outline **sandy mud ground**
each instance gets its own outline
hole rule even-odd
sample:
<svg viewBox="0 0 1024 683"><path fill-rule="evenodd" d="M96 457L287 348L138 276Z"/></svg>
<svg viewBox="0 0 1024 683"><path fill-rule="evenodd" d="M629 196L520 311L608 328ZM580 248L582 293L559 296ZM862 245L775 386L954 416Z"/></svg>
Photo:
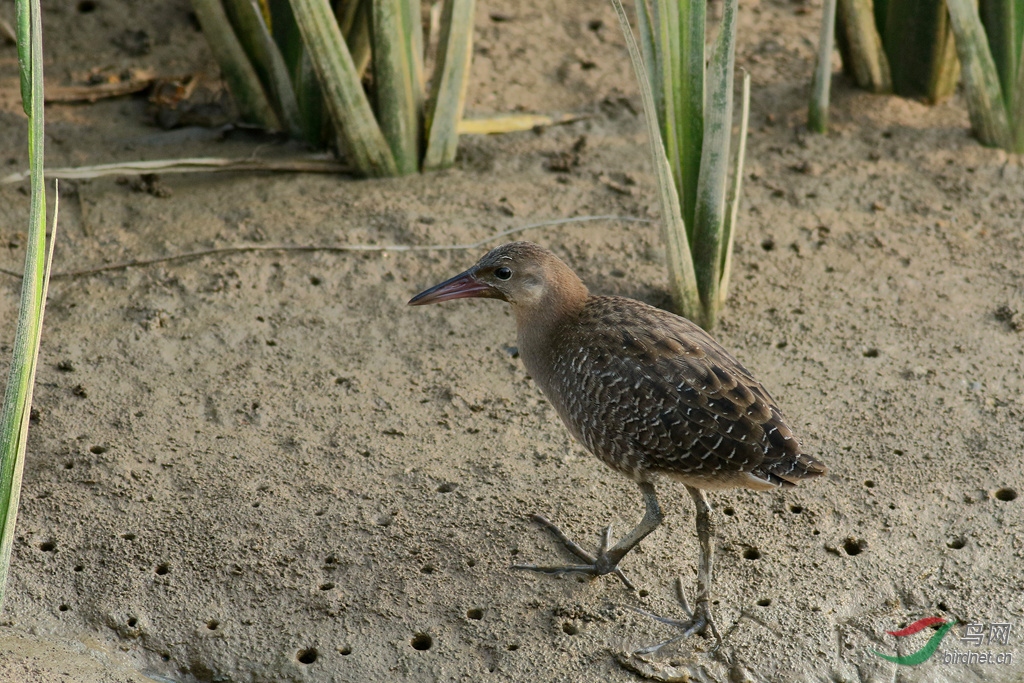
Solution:
<svg viewBox="0 0 1024 683"><path fill-rule="evenodd" d="M152 183L110 178L62 184L60 226L9 593L0 622L0 680L33 682L142 681L141 674L172 681L632 681L616 655L668 637L672 631L629 608L679 616L671 586L678 575L691 591L697 553L691 501L679 485L660 486L667 522L623 563L642 592L630 593L613 576L591 581L514 573L511 562L569 559L528 517L542 512L586 544L609 522L621 534L643 513L639 492L572 441L512 352L516 336L508 308L494 301L468 301L412 310L409 296L469 266L485 249L395 253L238 251L82 274L97 267L228 247L463 244L538 221L586 215L658 216L637 94L614 15L602 2L510 0L480 4L469 114L523 111L586 113L585 121L537 132L463 140L456 168L429 177L368 181L316 175L164 175ZM836 75L832 132L822 137L805 133L806 94L820 18L819 2L742 1L737 63L753 75L751 127L731 299L716 335L772 390L807 448L830 466L829 476L787 493L717 492L716 614L727 644L714 656L700 638L658 656L662 674L687 667L710 681L1020 681L1024 672L1024 160L976 144L960 96L936 107L858 92ZM165 76L217 70L185 2L44 2L48 80L60 86L83 81L91 69L147 68ZM151 127L144 97L48 107L47 164L54 166L187 156L276 156L302 151L263 135ZM594 290L668 305L658 224L606 220L525 231L568 261ZM27 165L13 45L0 45L0 162L12 173ZM0 268L21 270L27 212L25 187L0 186ZM960 622L925 665L900 668L871 653L913 653L933 631L898 639L884 634L930 615ZM0 353L9 359L19 281L0 272ZM946 664L943 655L958 651L1012 653L1012 664ZM980 646L961 639L972 622L986 629ZM1012 624L1007 644L987 642L997 624Z"/></svg>

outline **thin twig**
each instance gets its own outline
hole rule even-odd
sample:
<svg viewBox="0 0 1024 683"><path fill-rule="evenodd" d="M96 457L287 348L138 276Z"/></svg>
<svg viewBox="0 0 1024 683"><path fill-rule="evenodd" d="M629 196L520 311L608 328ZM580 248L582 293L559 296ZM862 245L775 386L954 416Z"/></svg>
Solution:
<svg viewBox="0 0 1024 683"><path fill-rule="evenodd" d="M52 274L51 279L82 277L112 271L178 261L188 260L210 256L244 253L277 251L282 252L313 252L336 253L365 252L417 252L470 250L477 249L500 238L534 229L570 224L603 220L627 222L647 223L651 220L629 216L602 215L598 216L584 216L545 221L509 229L494 234L482 240L467 244L433 245L376 245L360 244L327 246L307 245L242 245L194 251L170 256L133 260L86 269ZM0 268L0 273L20 278L20 273Z"/></svg>
<svg viewBox="0 0 1024 683"><path fill-rule="evenodd" d="M123 162L82 167L56 168L46 168L46 178L77 179L87 179L111 175L126 175L156 173L184 173L230 171L271 171L341 173L351 172L350 168L331 159L316 157L301 157L259 160L255 158L218 158L215 157ZM28 171L9 175L0 179L0 185L20 182L28 178Z"/></svg>

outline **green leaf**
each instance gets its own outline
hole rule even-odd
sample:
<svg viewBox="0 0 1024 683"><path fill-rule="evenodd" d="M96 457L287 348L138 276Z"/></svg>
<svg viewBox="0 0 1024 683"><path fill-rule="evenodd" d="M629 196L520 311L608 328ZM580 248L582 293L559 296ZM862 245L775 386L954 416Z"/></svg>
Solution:
<svg viewBox="0 0 1024 683"><path fill-rule="evenodd" d="M256 72L274 110L287 133L296 138L302 134L299 111L294 90L285 61L273 38L261 12L254 0L224 0L224 5L240 42Z"/></svg>
<svg viewBox="0 0 1024 683"><path fill-rule="evenodd" d="M725 198L729 167L729 152L731 143L733 74L734 70L737 0L726 0L722 24L716 39L708 69L709 90L705 123L692 245L695 271L703 310L702 325L712 327L717 317L723 250L723 236L725 220Z"/></svg>
<svg viewBox="0 0 1024 683"><path fill-rule="evenodd" d="M455 160L458 141L458 127L462 117L468 85L472 54L472 42L475 7L475 0L445 0L441 16L439 42L430 96L426 105L425 124L428 134L427 145L423 163L423 171L440 169L451 165Z"/></svg>
<svg viewBox="0 0 1024 683"><path fill-rule="evenodd" d="M381 130L391 149L399 174L410 174L418 171L421 129L422 83L422 42L418 0L372 0L372 20L374 85L377 105L376 111Z"/></svg>
<svg viewBox="0 0 1024 683"><path fill-rule="evenodd" d="M999 75L1002 89L1007 107L1011 106L1017 78L1018 65L1024 52L1024 0L979 0L979 15L988 40L994 62Z"/></svg>
<svg viewBox="0 0 1024 683"><path fill-rule="evenodd" d="M881 24L876 28L876 9L885 6L880 3L873 6L872 0L838 0L837 6L836 27L843 64L844 72L852 76L859 87L877 93L885 93L892 92L892 80L889 61L882 44L882 39L879 32Z"/></svg>
<svg viewBox="0 0 1024 683"><path fill-rule="evenodd" d="M258 76L233 30L227 15L219 0L192 0L192 5L214 57L218 63L241 115L244 120L269 130L281 130L281 124L271 105Z"/></svg>
<svg viewBox="0 0 1024 683"><path fill-rule="evenodd" d="M816 66L812 82L812 94L809 107L808 122L809 130L819 133L827 133L829 117L829 103L832 72L831 68L835 25L837 0L825 0Z"/></svg>
<svg viewBox="0 0 1024 683"><path fill-rule="evenodd" d="M16 20L17 26L16 30L18 38L17 45L19 67L20 89L24 112L27 116L31 116L31 91L32 85L31 76L32 56L29 41L25 38L31 34L31 15L29 4L26 0L17 0L16 5Z"/></svg>
<svg viewBox="0 0 1024 683"><path fill-rule="evenodd" d="M942 0L889 0L883 40L891 69L893 89L895 93L905 97L922 97L933 104L952 94L955 89L959 73L953 37L949 24L949 17Z"/></svg>
<svg viewBox="0 0 1024 683"><path fill-rule="evenodd" d="M328 0L290 0L293 12L321 85L327 107L337 135L339 148L344 150L356 170L363 175L375 177L397 175L398 169L390 148L379 127L362 86L361 80L334 16Z"/></svg>
<svg viewBox="0 0 1024 683"><path fill-rule="evenodd" d="M685 315L692 318L699 317L701 308L692 258L686 234L686 227L681 214L678 195L659 130L653 97L647 72L620 0L611 0L621 25L639 86L643 103L649 143L657 179L669 270L669 288L677 308Z"/></svg>
<svg viewBox="0 0 1024 683"><path fill-rule="evenodd" d="M738 214L741 197L743 172L745 161L745 152L750 110L750 75L744 70L742 89L740 127L736 148L736 154L732 165L733 173L727 203L729 210L726 216L722 237L723 249L721 268L721 277L716 308L720 309L724 306L730 279L735 229L738 219Z"/></svg>
<svg viewBox="0 0 1024 683"><path fill-rule="evenodd" d="M703 146L705 142L704 126L707 122L705 110L706 103L705 78L705 0L683 0L680 4L678 16L679 52L675 80L672 86L676 101L674 131L678 141L677 146L681 158L678 167L677 186L681 188L682 216L692 232L696 225L697 198Z"/></svg>
<svg viewBox="0 0 1024 683"><path fill-rule="evenodd" d="M43 170L44 158L44 103L42 37L39 0L18 0L18 43L29 56L28 95L24 100L29 119L29 160L31 172L30 220L21 298L14 345L14 352L0 416L0 609L4 602L15 530L31 409L31 405L53 249L53 236L47 253L46 246L46 212ZM57 207L55 194L53 235L56 230Z"/></svg>
<svg viewBox="0 0 1024 683"><path fill-rule="evenodd" d="M976 6L972 0L947 0L951 22L956 38L956 47L963 65L963 74L968 107L973 130L982 144L1000 147L1009 151L1012 147L1012 135L998 76Z"/></svg>

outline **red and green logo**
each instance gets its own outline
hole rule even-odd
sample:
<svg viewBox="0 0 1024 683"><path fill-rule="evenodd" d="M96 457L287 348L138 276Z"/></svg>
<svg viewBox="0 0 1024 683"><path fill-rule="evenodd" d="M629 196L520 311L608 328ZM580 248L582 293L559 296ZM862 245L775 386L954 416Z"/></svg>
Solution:
<svg viewBox="0 0 1024 683"><path fill-rule="evenodd" d="M888 661L905 666L914 666L922 663L927 660L933 655L943 639L956 623L955 619L948 621L939 617L928 617L917 621L900 630L886 632L890 635L899 638L913 635L927 628L938 625L942 626L931 637L925 645L915 652L906 656L891 656L872 650L874 654Z"/></svg>

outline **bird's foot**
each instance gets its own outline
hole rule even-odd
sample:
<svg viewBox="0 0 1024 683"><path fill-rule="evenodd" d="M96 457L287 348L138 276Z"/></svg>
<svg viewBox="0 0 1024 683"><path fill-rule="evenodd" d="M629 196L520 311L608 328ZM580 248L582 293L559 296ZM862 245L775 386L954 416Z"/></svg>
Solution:
<svg viewBox="0 0 1024 683"><path fill-rule="evenodd" d="M657 621L680 629L682 632L670 639L655 645L636 650L633 654L640 655L652 654L664 647L696 635L714 638L715 643L711 649L712 653L722 645L722 638L712 618L709 601L706 596L698 599L695 609L691 609L683 591L682 579L677 578L675 586L678 600L687 618L682 620L659 616L634 607L632 609Z"/></svg>
<svg viewBox="0 0 1024 683"><path fill-rule="evenodd" d="M617 565L624 555L614 556L608 552L611 542L612 526L606 527L602 532L600 544L596 555L585 550L571 539L557 526L541 515L533 515L532 519L539 523L551 532L568 550L586 563L578 565L552 566L542 566L531 564L518 564L512 565L512 569L525 570L551 574L578 573L599 576L606 574L615 574L629 590L636 590L634 585Z"/></svg>

